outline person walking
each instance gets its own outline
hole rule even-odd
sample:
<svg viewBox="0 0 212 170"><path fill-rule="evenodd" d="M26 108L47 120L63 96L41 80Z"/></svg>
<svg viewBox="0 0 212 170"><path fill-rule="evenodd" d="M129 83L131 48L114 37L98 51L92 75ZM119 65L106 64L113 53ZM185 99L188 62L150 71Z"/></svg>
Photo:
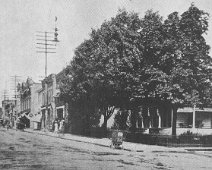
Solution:
<svg viewBox="0 0 212 170"><path fill-rule="evenodd" d="M60 133L64 133L64 121L63 118L60 122L60 124L59 129Z"/></svg>
<svg viewBox="0 0 212 170"><path fill-rule="evenodd" d="M58 122L59 121L55 120L54 125L54 132L57 133L58 133Z"/></svg>
<svg viewBox="0 0 212 170"><path fill-rule="evenodd" d="M10 122L9 120L6 124L6 128L8 131L11 127Z"/></svg>

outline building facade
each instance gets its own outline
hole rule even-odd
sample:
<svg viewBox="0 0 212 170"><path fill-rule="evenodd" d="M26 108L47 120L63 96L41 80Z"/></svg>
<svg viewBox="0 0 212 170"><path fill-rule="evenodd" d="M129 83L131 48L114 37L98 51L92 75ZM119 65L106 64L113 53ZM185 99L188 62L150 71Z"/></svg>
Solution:
<svg viewBox="0 0 212 170"><path fill-rule="evenodd" d="M1 107L0 109L0 119L1 119L3 114L2 109Z"/></svg>
<svg viewBox="0 0 212 170"><path fill-rule="evenodd" d="M16 112L15 114L15 109L14 109L16 104L16 100L3 100L2 103L2 118L5 120L7 120L11 122L11 126L15 125L14 124L15 118Z"/></svg>
<svg viewBox="0 0 212 170"><path fill-rule="evenodd" d="M186 107L178 109L177 113L176 126L176 135L180 135L184 133L190 132L195 134L206 135L212 135L212 108L200 108L202 109L195 107ZM170 129L172 128L163 128L165 129L161 129L160 133L162 134L171 135L172 130Z"/></svg>
<svg viewBox="0 0 212 170"><path fill-rule="evenodd" d="M33 125L31 121L31 120L39 111L38 91L41 87L41 83L35 83L31 78L27 78L26 82L23 82L21 85L20 83L18 89L19 99L18 97L16 108L18 112L18 117L20 118L24 118L26 125L27 128L31 127L32 129Z"/></svg>
<svg viewBox="0 0 212 170"><path fill-rule="evenodd" d="M185 108L180 108L177 110L176 127L176 135L180 135L189 132L202 135L212 135L212 108L202 108L202 109L195 107L183 107ZM148 107L141 109L138 115L137 128L144 132L145 133L154 133L164 135L172 135L173 121L173 112L171 108L164 106L162 107Z"/></svg>
<svg viewBox="0 0 212 170"><path fill-rule="evenodd" d="M44 129L49 130L53 130L54 128L53 122L57 119L60 120L65 119L67 116L67 107L64 102L63 103L60 99L60 88L59 90L60 74L62 73L60 73L56 75L54 74L52 74L45 78L42 82L42 89L40 89L39 94L39 98L41 101L41 108L40 108L42 116L41 123L41 128Z"/></svg>

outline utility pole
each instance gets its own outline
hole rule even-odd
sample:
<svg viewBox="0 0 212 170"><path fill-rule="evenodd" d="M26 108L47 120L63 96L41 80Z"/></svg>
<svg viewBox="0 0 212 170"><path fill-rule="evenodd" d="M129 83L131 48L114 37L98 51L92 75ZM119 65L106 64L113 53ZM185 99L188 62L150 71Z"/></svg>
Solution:
<svg viewBox="0 0 212 170"><path fill-rule="evenodd" d="M46 32L37 31L38 35L36 35L37 37L37 41L40 41L35 44L39 45L40 46L36 47L38 49L37 53L44 53L45 55L45 77L47 77L47 55L50 53L56 53L56 43L59 42L57 38L57 28L55 28L55 32L50 32L44 31Z"/></svg>
<svg viewBox="0 0 212 170"><path fill-rule="evenodd" d="M50 32L46 31L42 32L43 31L37 31L37 36L36 34L37 39L35 39L39 42L35 43L39 46L35 47L38 49L37 53L44 53L45 55L45 77L47 77L47 55L50 53L55 53L57 52L53 50L56 50L56 46L57 42L59 42L57 35L58 37L58 29L56 24L57 20L57 17L55 17L55 25L54 32Z"/></svg>
<svg viewBox="0 0 212 170"><path fill-rule="evenodd" d="M12 93L11 99L14 99L14 105L12 105L12 115L11 113L10 118L11 119L13 126L14 124L14 120L16 120L17 116L16 118L17 114L16 116L17 112L17 106L18 108L17 103L18 103L17 100L17 85L19 81L20 83L20 79L18 79L22 76L13 75L15 76L10 76L12 83L13 84L10 84L12 88L11 87Z"/></svg>
<svg viewBox="0 0 212 170"><path fill-rule="evenodd" d="M8 100L8 92L9 91L5 90L3 92L3 98L4 100Z"/></svg>
<svg viewBox="0 0 212 170"><path fill-rule="evenodd" d="M13 75L15 76L10 76L12 81L12 89L10 89L14 92L14 96L12 98L16 99L15 100L16 103L17 99L17 95L18 97L17 92L17 85L20 81L20 77L22 76Z"/></svg>
<svg viewBox="0 0 212 170"><path fill-rule="evenodd" d="M5 87L3 91L2 89L1 95L1 99L5 100L9 100L9 93L8 89L9 91L8 86L8 80L5 81Z"/></svg>
<svg viewBox="0 0 212 170"><path fill-rule="evenodd" d="M45 55L45 78L46 78L48 74L47 71L47 65L48 59L47 61L48 54L55 53L56 53L56 46L58 41L59 43L58 36L58 30L56 25L57 17L55 17L55 25L54 32L50 32L46 31L42 32L43 31L37 31L37 36L36 34L37 40L39 42L35 43L39 46L35 47L38 49L37 53L44 53ZM46 119L48 116L48 87L46 83L45 84L45 92L46 104L45 102L46 108ZM46 125L46 120L44 120L44 129Z"/></svg>
<svg viewBox="0 0 212 170"><path fill-rule="evenodd" d="M10 100L8 98L8 91L5 89L3 92L3 97L2 106L2 110L3 114L2 117L3 119L6 115L5 103L7 103L6 100Z"/></svg>

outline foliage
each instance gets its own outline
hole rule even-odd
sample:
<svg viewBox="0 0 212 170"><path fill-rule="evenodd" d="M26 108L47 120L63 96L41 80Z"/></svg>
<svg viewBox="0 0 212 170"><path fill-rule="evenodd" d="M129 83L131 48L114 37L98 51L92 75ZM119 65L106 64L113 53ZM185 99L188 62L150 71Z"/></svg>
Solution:
<svg viewBox="0 0 212 170"><path fill-rule="evenodd" d="M211 66L212 60L209 54L209 47L206 42L204 36L208 28L208 14L191 4L188 10L184 12L180 17L177 12L171 13L165 21L158 13L150 10L146 12L144 17L140 19L137 13L129 13L124 10L120 10L116 16L110 20L104 22L99 29L92 29L89 39L80 44L75 51L75 55L69 66L64 70L64 76L61 82L61 87L62 97L71 104L80 109L83 117L90 121L92 116L101 114L104 115L104 127L107 127L107 121L113 113L115 108L131 109L132 127L135 127L135 119L137 118L138 106L146 103L155 104L166 103L172 106L176 112L178 107L185 105L203 105L211 102Z"/></svg>
<svg viewBox="0 0 212 170"><path fill-rule="evenodd" d="M170 103L177 104L183 104L187 103L189 104L196 105L205 103L209 101L206 94L207 90L211 88L210 79L211 81L211 57L208 56L209 51L209 47L206 43L203 35L207 29L207 14L200 10L192 4L188 10L181 15L181 19L176 12L169 15L168 19L164 23L164 28L166 34L165 45L166 49L168 45L168 50L164 53L163 57L165 57L162 67L163 68L169 67L167 71L165 69L167 83L163 85L159 84L157 91L161 96L169 96L166 98L172 102Z"/></svg>
<svg viewBox="0 0 212 170"><path fill-rule="evenodd" d="M200 134L191 132L192 131L188 131L186 132L185 132L178 136L180 137L184 137L183 136L187 137L191 136L189 137L195 137L200 136Z"/></svg>

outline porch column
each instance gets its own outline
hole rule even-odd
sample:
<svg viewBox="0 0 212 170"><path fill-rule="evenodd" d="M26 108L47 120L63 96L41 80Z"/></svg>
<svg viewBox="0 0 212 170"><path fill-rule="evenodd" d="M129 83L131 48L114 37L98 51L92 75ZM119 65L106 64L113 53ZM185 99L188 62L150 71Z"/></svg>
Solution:
<svg viewBox="0 0 212 170"><path fill-rule="evenodd" d="M140 128L144 128L144 123L143 120L144 122L143 118L144 120L143 115L143 111L141 107L138 114L139 116L140 121L141 125L140 123Z"/></svg>
<svg viewBox="0 0 212 170"><path fill-rule="evenodd" d="M149 128L152 128L152 121L150 115L150 111L148 107L148 114L149 124Z"/></svg>
<svg viewBox="0 0 212 170"><path fill-rule="evenodd" d="M172 110L171 108L172 112L172 134L175 138L176 134L176 129L177 115L177 107L176 106L172 106Z"/></svg>
<svg viewBox="0 0 212 170"><path fill-rule="evenodd" d="M192 127L194 130L195 126L195 121L196 117L195 110L196 106L194 104L193 111L193 123Z"/></svg>
<svg viewBox="0 0 212 170"><path fill-rule="evenodd" d="M141 119L141 128L144 128L144 124L143 117Z"/></svg>
<svg viewBox="0 0 212 170"><path fill-rule="evenodd" d="M173 127L173 109L171 109L171 127Z"/></svg>
<svg viewBox="0 0 212 170"><path fill-rule="evenodd" d="M57 117L58 119L57 107L55 107L55 118L54 121Z"/></svg>
<svg viewBox="0 0 212 170"><path fill-rule="evenodd" d="M158 122L158 128L161 128L161 116L159 112L159 109L157 109Z"/></svg>
<svg viewBox="0 0 212 170"><path fill-rule="evenodd" d="M65 117L65 106L61 109L63 109L63 120Z"/></svg>
<svg viewBox="0 0 212 170"><path fill-rule="evenodd" d="M48 129L49 124L48 119L48 107L45 111L45 129Z"/></svg>

